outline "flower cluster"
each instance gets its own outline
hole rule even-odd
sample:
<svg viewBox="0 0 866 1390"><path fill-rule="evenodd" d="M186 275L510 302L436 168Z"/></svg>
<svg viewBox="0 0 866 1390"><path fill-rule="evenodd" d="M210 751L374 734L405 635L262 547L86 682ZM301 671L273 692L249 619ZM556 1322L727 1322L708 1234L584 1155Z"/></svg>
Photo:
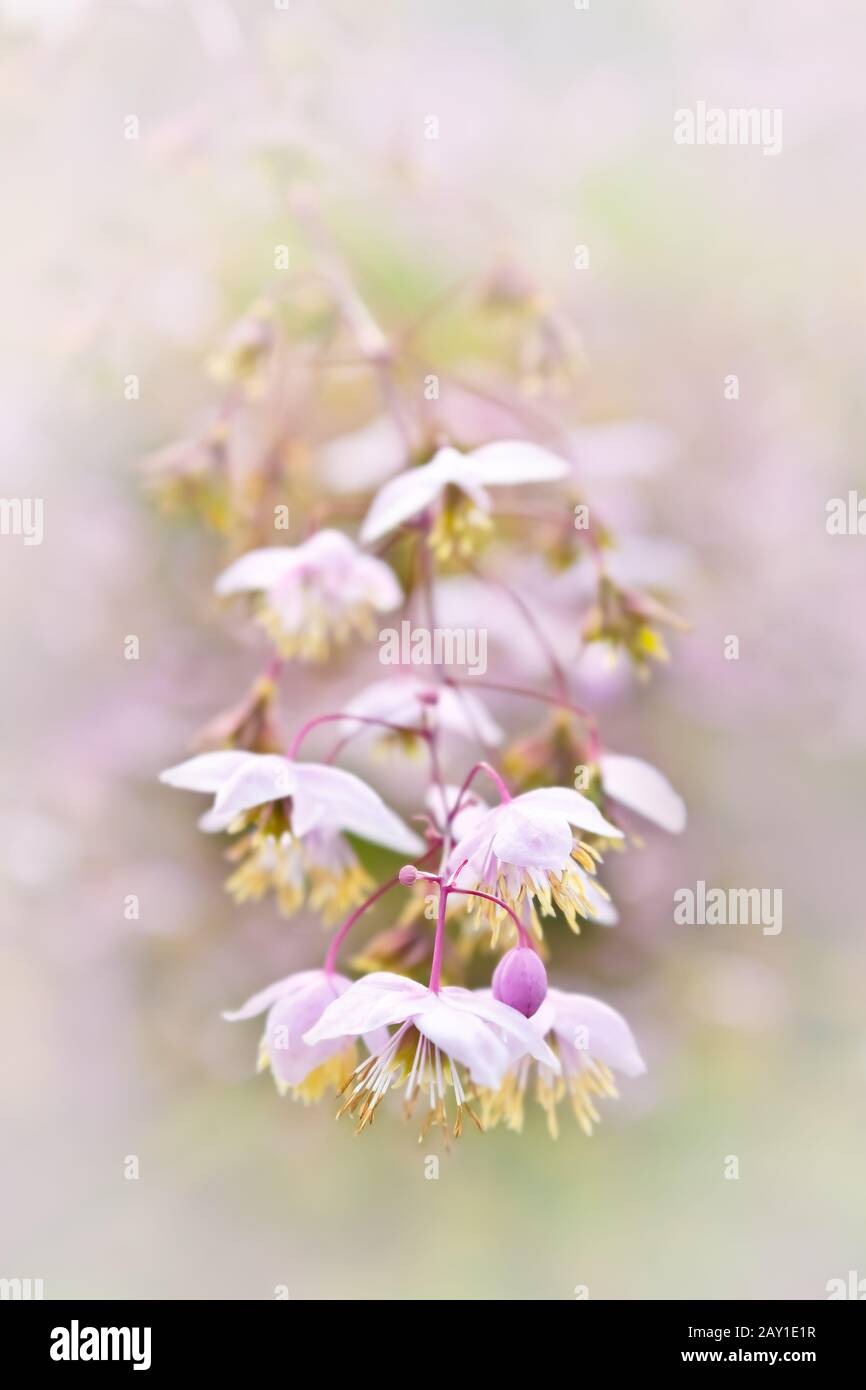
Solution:
<svg viewBox="0 0 866 1390"><path fill-rule="evenodd" d="M226 1018L234 1023L265 1014L257 1064L271 1071L279 1091L310 1103L333 1091L361 1133L393 1091L401 1094L406 1115L419 1110L422 1137L432 1126L456 1138L466 1126L523 1128L525 1095L534 1094L555 1137L559 1102L567 1102L586 1134L599 1119L598 1101L616 1095L617 1077L637 1077L645 1068L629 1024L598 999L547 985L551 940L560 925L577 934L587 921L617 922L617 911L599 876L606 852L634 839L633 815L675 834L685 827L684 804L663 775L644 760L607 749L595 718L573 701L572 676L538 612L545 599L509 582L529 523L545 536L552 573L585 561L567 540L576 494L574 458L524 436L489 438L462 450L445 439L466 436L441 410L433 441L423 419L407 429L408 393L369 318L362 315L358 347L381 382L389 415L322 449L322 497L306 469L297 476L307 520L306 536L294 545L257 545L233 559L215 582L219 597L252 596L252 615L271 643L266 669L246 697L207 728L211 747L162 773L165 784L214 798L199 822L203 832L229 837L227 889L238 903L271 898L285 917L309 908L334 928L321 965L269 984ZM373 638L382 615L424 614L433 625L442 593L461 576L513 608L502 679L464 680L450 667L412 668L370 683L279 739L276 716L281 680L293 663L325 662L337 649ZM582 620L583 639L628 652L639 675L666 652L657 626L678 624L659 598L621 587L607 569L608 532L596 522L585 537L597 582ZM213 369L249 410L266 399L278 315L259 311L231 334ZM415 803L397 814L367 780L340 765L347 751L362 752L365 740L390 759L403 759ZM351 527L331 526L327 494L355 462L362 505ZM533 732L512 733L500 706L510 697L548 707L544 721ZM342 968L337 963L355 924L387 910L387 924ZM523 677L527 641L540 653L550 678ZM302 751L315 730L333 737L321 761L309 761ZM486 950L499 957L487 985L467 988ZM197 479L201 484L211 455L197 450Z"/></svg>

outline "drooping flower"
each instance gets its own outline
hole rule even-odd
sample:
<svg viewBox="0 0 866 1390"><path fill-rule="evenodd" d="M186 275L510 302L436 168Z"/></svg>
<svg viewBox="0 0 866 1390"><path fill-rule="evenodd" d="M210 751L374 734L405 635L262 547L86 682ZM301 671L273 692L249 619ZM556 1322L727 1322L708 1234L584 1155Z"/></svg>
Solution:
<svg viewBox="0 0 866 1390"><path fill-rule="evenodd" d="M616 1010L596 999L551 988L531 1023L549 1043L558 1060L560 1071L553 1073L544 1062L525 1055L515 1060L500 1087L483 1092L482 1121L490 1127L502 1121L512 1130L521 1131L524 1119L524 1102L532 1068L536 1067L535 1097L546 1113L549 1133L555 1139L559 1133L557 1105L568 1098L577 1121L588 1136L600 1118L595 1102L600 1097L618 1097L614 1073L636 1078L647 1070L628 1024Z"/></svg>
<svg viewBox="0 0 866 1390"><path fill-rule="evenodd" d="M606 751L602 753L579 719L567 711L557 711L540 729L510 746L502 760L506 775L521 787L529 789L545 785L550 780L582 776L582 780L574 782L614 818L616 807L608 807L608 802L620 803L671 833L679 833L685 828L687 817L685 803L664 775L649 763L636 757Z"/></svg>
<svg viewBox="0 0 866 1390"><path fill-rule="evenodd" d="M384 1044L356 1068L343 1090L347 1097L339 1113L349 1112L357 1119L357 1132L364 1130L390 1089L405 1083L405 1111L410 1114L419 1095L428 1104L421 1137L435 1124L448 1133L447 1099L450 1088L456 1110L452 1135L460 1137L465 1109L480 1129L484 1127L468 1104L477 1086L497 1090L516 1059L527 1053L557 1076L560 1064L533 1024L513 1009L486 994L452 986L436 991L404 977L381 971L358 980L327 1008L320 1020L303 1036L309 1045L344 1036L358 1036L392 1024L396 1028Z"/></svg>
<svg viewBox="0 0 866 1390"><path fill-rule="evenodd" d="M230 1022L247 1020L267 1010L264 1030L259 1044L257 1072L270 1068L279 1093L308 1102L319 1100L330 1087L337 1091L357 1064L357 1045L354 1036L333 1037L311 1045L304 1041L304 1034L319 1021L330 1004L351 987L351 981L344 976L318 969L295 973L259 991L237 1010L224 1012L223 1017ZM367 1036L367 1045L373 1048L380 1046L388 1039L386 1029Z"/></svg>
<svg viewBox="0 0 866 1390"><path fill-rule="evenodd" d="M490 715L481 700L473 693L410 675L406 675L375 682L351 699L345 707L347 713L411 728L431 727L491 746L499 744L504 734ZM381 736L387 741L391 736L385 731ZM353 730L347 722L347 733Z"/></svg>
<svg viewBox="0 0 866 1390"><path fill-rule="evenodd" d="M374 634L373 613L391 611L402 603L402 591L390 567L381 560L360 550L349 537L333 529L321 529L298 547L269 547L249 552L230 565L218 578L215 588L220 596L250 591L262 595L256 619L264 627L282 656L310 661L324 661L332 647L345 642L355 631L368 638Z"/></svg>
<svg viewBox="0 0 866 1390"><path fill-rule="evenodd" d="M423 848L421 840L386 805L376 792L354 774L326 765L295 762L280 755L227 750L200 755L162 773L161 780L174 787L215 794L214 806L198 822L205 832L243 832L229 855L240 863L226 885L237 901L257 900L273 888L282 913L289 916L307 900L330 923L359 902L372 884L342 832L348 832L397 852L415 854Z"/></svg>
<svg viewBox="0 0 866 1390"><path fill-rule="evenodd" d="M491 500L487 486L509 486L562 479L570 474L568 462L539 446L525 441L515 440L486 444L464 455L452 447L441 448L427 464L408 470L389 480L374 499L360 532L362 542L368 545L430 508L437 507L438 513L429 542L442 559L454 553L467 554L473 550L476 540L490 528Z"/></svg>
<svg viewBox="0 0 866 1390"><path fill-rule="evenodd" d="M575 836L573 827L606 839L621 839L623 833L605 819L591 800L565 786L534 789L499 805L477 817L453 847L447 864L451 873L458 872L456 882L460 888L479 889L502 899L517 912L525 906L549 916L558 907L575 932L578 917L593 917L595 895L607 896L598 883L590 891L589 884L600 858L597 850ZM475 899L466 899L467 905L491 930L494 945L501 927L510 921L498 905ZM540 935L537 918L531 924Z"/></svg>
<svg viewBox="0 0 866 1390"><path fill-rule="evenodd" d="M650 594L621 586L608 573L599 580L597 599L586 616L583 627L583 637L586 644L603 643L614 660L619 650L625 651L631 659L637 676L642 680L648 680L651 662L662 663L670 659L661 629L665 627L681 631L686 630L688 625L676 614Z"/></svg>

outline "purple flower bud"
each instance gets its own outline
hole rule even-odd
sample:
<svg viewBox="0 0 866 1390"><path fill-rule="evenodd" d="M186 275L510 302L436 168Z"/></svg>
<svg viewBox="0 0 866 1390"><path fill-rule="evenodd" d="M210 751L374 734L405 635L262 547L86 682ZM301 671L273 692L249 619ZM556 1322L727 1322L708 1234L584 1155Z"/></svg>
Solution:
<svg viewBox="0 0 866 1390"><path fill-rule="evenodd" d="M533 949L526 947L517 947L508 951L499 962L492 977L492 992L495 999L509 1005L528 1018L532 1017L544 1001L547 993L547 978L544 965L539 956Z"/></svg>
<svg viewBox="0 0 866 1390"><path fill-rule="evenodd" d="M398 876L399 882L404 886L410 886L415 883L419 876L417 869L411 865L404 865L400 870Z"/></svg>

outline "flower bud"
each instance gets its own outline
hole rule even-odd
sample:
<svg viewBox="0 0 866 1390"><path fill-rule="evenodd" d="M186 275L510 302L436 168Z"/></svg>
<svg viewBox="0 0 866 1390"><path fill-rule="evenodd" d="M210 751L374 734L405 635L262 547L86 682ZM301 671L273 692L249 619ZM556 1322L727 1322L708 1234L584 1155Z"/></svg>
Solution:
<svg viewBox="0 0 866 1390"><path fill-rule="evenodd" d="M528 1018L532 1017L544 1001L547 991L547 978L544 965L537 953L529 947L517 947L506 952L497 965L492 978L492 992L495 999L509 1005Z"/></svg>
<svg viewBox="0 0 866 1390"><path fill-rule="evenodd" d="M399 882L404 886L410 886L415 883L419 876L418 871L414 866L406 864L400 870L398 876Z"/></svg>

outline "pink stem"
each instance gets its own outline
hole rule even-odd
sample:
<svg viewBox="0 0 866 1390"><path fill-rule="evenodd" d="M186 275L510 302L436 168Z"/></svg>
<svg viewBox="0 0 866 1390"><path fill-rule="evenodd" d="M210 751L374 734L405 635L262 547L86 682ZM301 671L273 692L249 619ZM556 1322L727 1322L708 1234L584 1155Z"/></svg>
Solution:
<svg viewBox="0 0 866 1390"><path fill-rule="evenodd" d="M596 723L595 716L587 709L572 702L533 688L515 684L490 681L483 678L472 678L472 688L482 688L537 700L559 708L565 709L576 715L593 728ZM456 686L469 686L469 681L447 676L444 683Z"/></svg>
<svg viewBox="0 0 866 1390"><path fill-rule="evenodd" d="M491 765L484 761L480 761L474 765L465 779L456 798L454 806L449 814L447 819L449 828L458 812L463 799L476 775L483 770L491 777L500 793L501 801L508 802L512 799L509 791L504 781Z"/></svg>
<svg viewBox="0 0 866 1390"><path fill-rule="evenodd" d="M355 909L345 921L335 932L329 945L323 968L326 974L331 975L334 971L340 947L351 929L363 914L392 888L399 883L399 873L379 886L359 907ZM423 863L430 859L436 851L436 846L417 862Z"/></svg>
<svg viewBox="0 0 866 1390"><path fill-rule="evenodd" d="M445 924L445 917L449 888L440 882L440 889L437 922L429 987L432 992L438 993L440 988L442 955L444 946Z"/></svg>

